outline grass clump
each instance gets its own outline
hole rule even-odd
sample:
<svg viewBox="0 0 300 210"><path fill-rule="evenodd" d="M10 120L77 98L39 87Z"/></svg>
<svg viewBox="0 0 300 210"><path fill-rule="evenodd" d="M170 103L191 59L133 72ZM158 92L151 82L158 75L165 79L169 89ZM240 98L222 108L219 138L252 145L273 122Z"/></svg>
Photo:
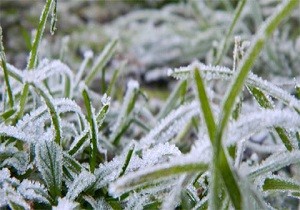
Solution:
<svg viewBox="0 0 300 210"><path fill-rule="evenodd" d="M21 70L7 62L2 41L0 47L1 58L0 139L0 195L0 207L14 209L148 209L251 209L296 208L299 204L299 167L300 153L299 149L300 105L299 99L285 90L262 79L251 72L267 40L299 3L295 0L286 1L278 5L276 12L263 22L259 30L253 37L249 48L245 49L237 37L235 43L232 69L222 66L212 66L196 61L189 65L170 69L168 75L181 80L163 105L156 112L151 109L152 98L147 95L137 80L126 80L126 88L119 88L121 72L127 65L123 62L108 76L107 68L122 41L114 39L108 43L98 57L94 60L91 52L87 51L78 71L73 71L63 61L40 59L39 50L49 14L52 13L50 31L54 32L57 19L57 0L47 0L32 44L26 69ZM226 60L232 34L242 16L243 9L248 6L246 1L241 1L236 7L231 26L213 58L216 65ZM201 21L200 27L207 28L209 23L194 7ZM233 10L233 4L226 2L225 7L229 10ZM89 66L89 60L93 60L93 65ZM99 89L95 84L100 81ZM192 6L198 2L191 1ZM251 153L247 157L247 149ZM288 202L287 196L293 202Z"/></svg>

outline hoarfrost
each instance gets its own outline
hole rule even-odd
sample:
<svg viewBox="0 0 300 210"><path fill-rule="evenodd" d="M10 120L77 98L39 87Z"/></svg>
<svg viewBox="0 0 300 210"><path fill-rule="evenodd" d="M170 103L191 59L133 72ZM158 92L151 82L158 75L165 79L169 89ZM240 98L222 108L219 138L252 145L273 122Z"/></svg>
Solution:
<svg viewBox="0 0 300 210"><path fill-rule="evenodd" d="M79 204L76 202L70 200L66 198L59 198L58 200L58 204L57 206L53 206L52 209L55 210L72 210L76 208Z"/></svg>
<svg viewBox="0 0 300 210"><path fill-rule="evenodd" d="M96 180L94 175L86 171L83 171L77 176L73 182L69 187L68 192L66 196L67 199L71 200L75 200L81 192L82 192L87 188L93 183L96 181L94 180Z"/></svg>
<svg viewBox="0 0 300 210"><path fill-rule="evenodd" d="M38 141L38 142L35 148L35 158L37 167L41 174L43 179L45 182L47 187L50 191L50 194L55 194L59 192L60 192L61 188L62 180L62 161L63 163L62 149L55 142L51 141Z"/></svg>
<svg viewBox="0 0 300 210"><path fill-rule="evenodd" d="M43 203L49 204L48 198L48 194L46 189L44 185L36 181L32 181L26 179L22 181L18 188L18 192L25 198L29 200L34 200L38 202Z"/></svg>

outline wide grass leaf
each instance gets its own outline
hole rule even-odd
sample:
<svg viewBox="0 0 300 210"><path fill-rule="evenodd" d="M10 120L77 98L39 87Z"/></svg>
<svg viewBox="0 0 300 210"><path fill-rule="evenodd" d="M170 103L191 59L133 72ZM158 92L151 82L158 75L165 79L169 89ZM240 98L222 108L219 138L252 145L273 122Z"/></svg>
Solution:
<svg viewBox="0 0 300 210"><path fill-rule="evenodd" d="M55 142L51 141L39 141L36 145L35 152L36 158L35 156L37 168L40 172L49 192L54 204L57 202L57 198L61 196L62 184L62 172L63 154L61 149Z"/></svg>

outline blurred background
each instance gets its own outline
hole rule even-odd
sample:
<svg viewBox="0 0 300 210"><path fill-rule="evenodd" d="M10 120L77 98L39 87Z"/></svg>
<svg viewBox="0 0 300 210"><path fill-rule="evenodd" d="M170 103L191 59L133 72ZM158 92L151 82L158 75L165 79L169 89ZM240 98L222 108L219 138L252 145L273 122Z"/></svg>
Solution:
<svg viewBox="0 0 300 210"><path fill-rule="evenodd" d="M166 75L166 69L189 64L194 60L198 60L206 64L214 64L217 52L231 24L238 1L234 0L105 0L98 1L92 0L58 0L58 15L57 30L54 35L50 34L49 29L46 30L40 51L40 58L59 59L68 64L73 71L77 72L86 52L93 52L94 57L101 53L104 46L112 39L118 39L118 50L107 67L107 80L111 77L109 71L123 65L122 75L123 81L130 77L138 80L147 93L159 98L164 98L168 90L172 88L172 80ZM300 58L300 8L281 24L279 28L268 42L253 70L257 74L280 85L284 84L282 77L295 80L299 74ZM41 0L0 0L0 24L3 29L4 43L8 61L21 69L25 68L27 59L31 45L31 39L37 26L40 15L45 2ZM230 39L228 48L222 57L220 64L232 68L232 58L235 36L240 36L246 51L250 41L264 20L274 12L276 5L281 1L275 0L249 0L246 4Z"/></svg>

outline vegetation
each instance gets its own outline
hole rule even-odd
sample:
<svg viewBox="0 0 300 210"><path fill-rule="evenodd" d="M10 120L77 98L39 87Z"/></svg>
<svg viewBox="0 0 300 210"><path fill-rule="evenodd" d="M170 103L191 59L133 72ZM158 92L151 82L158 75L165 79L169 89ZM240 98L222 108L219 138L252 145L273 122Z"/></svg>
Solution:
<svg viewBox="0 0 300 210"><path fill-rule="evenodd" d="M299 205L300 187L300 143L300 99L299 73L300 31L293 32L292 27L299 27L299 15L294 9L299 6L299 0L288 0L275 5L276 1L250 1L242 0L235 3L228 1L207 1L169 2L164 0L153 3L146 1L124 3L138 8L103 26L106 37L101 52L94 58L92 49L81 48L83 59L79 64L79 56L73 51L76 46L88 46L96 30L90 33L88 27L81 31L73 31L71 35L62 39L59 52L52 52L56 46L42 36L48 28L47 21L51 18L49 26L51 34L55 33L59 18L60 1L46 0L37 28L30 43L30 51L26 66L23 70L7 61L5 46L7 42L2 37L6 30L0 27L0 82L0 207L6 209L217 209L297 209ZM173 89L165 100L165 90L155 93L153 85L159 89L169 85ZM267 75L261 72L271 68L271 73ZM264 80L260 76L268 77L271 82ZM230 27L219 25L226 22ZM172 78L179 80L173 85ZM251 27L249 19L256 25ZM193 17L188 15L192 11Z"/></svg>

